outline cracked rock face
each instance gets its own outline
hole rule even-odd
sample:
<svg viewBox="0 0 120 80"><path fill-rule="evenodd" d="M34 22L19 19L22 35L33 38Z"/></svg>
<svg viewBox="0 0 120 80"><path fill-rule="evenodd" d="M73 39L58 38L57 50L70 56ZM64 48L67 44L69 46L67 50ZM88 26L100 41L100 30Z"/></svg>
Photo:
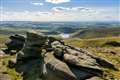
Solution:
<svg viewBox="0 0 120 80"><path fill-rule="evenodd" d="M20 47L19 51L17 54L15 66L16 71L22 74L23 74L24 80L83 80L88 79L94 76L99 76L100 78L103 74L102 68L108 68L115 69L113 65L109 62L103 59L97 57L85 50L73 47L69 45L67 45L61 40L57 39L53 37L46 36L37 34L37 33L28 32L26 38L25 37L22 43L23 47ZM14 39L10 40L16 43L17 42L13 41ZM11 46L8 46L8 48L9 50ZM15 46L19 46L17 43ZM10 42L9 45L12 45ZM19 39L16 40L19 41ZM20 40L21 42L21 39Z"/></svg>

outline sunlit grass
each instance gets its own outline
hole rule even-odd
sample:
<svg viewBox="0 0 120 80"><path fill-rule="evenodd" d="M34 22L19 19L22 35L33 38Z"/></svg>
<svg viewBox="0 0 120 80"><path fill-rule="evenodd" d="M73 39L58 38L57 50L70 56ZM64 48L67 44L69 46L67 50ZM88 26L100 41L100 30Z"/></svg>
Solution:
<svg viewBox="0 0 120 80"><path fill-rule="evenodd" d="M0 73L4 74L8 74L10 76L10 80L22 80L22 78L20 74L16 72L14 68L12 69L8 67L7 68L8 62L8 61L14 59L15 57L16 56L11 56L7 55L3 57L0 57Z"/></svg>
<svg viewBox="0 0 120 80"><path fill-rule="evenodd" d="M86 47L84 48L89 47L99 47L103 45L103 44L107 42L114 41L120 42L120 37L107 37L105 38L100 38L86 39L74 38L70 39L66 39L65 41L66 43L77 47L81 47L83 48Z"/></svg>
<svg viewBox="0 0 120 80"><path fill-rule="evenodd" d="M0 35L0 48L4 48L5 46L6 41L8 40L8 36L6 35Z"/></svg>

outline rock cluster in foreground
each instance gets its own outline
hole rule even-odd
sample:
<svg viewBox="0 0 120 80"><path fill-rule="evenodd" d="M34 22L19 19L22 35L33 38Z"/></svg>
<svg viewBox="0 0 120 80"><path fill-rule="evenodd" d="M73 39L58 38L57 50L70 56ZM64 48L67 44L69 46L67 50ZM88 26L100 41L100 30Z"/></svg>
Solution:
<svg viewBox="0 0 120 80"><path fill-rule="evenodd" d="M9 62L9 67L13 67L17 70L16 71L22 74L24 80L85 80L89 79L93 77L101 77L102 79L103 73L103 68L108 68L115 69L114 65L113 65L109 62L103 59L97 57L85 50L67 45L61 40L57 39L53 37L45 36L41 34L38 34L34 32L28 32L26 36L27 37L25 37L18 35L12 36L10 37L11 41L6 44L8 48L5 50L3 50L7 53L15 53L17 54L16 61L12 62Z"/></svg>

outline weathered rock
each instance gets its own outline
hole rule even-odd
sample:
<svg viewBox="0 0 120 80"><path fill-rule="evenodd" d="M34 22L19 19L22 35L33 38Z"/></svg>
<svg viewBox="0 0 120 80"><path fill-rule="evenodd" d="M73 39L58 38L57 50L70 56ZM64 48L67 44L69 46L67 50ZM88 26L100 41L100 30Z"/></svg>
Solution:
<svg viewBox="0 0 120 80"><path fill-rule="evenodd" d="M8 53L13 54L14 54L21 50L23 48L25 41L25 37L21 35L16 35L8 37L10 38L10 41L6 43L7 49L4 50L4 52L10 54Z"/></svg>
<svg viewBox="0 0 120 80"><path fill-rule="evenodd" d="M49 77L51 77L49 75L54 76L52 78L47 78L47 80L53 80L56 75L57 79L54 80L65 80L63 79L68 80L82 80L92 76L96 74L88 73L90 72L86 71L83 69L82 68L80 69L73 67L69 66L65 63L57 59L52 55L51 57L49 54L47 58L45 58L48 74ZM47 59L48 58L50 59ZM51 74L52 72L52 75Z"/></svg>
<svg viewBox="0 0 120 80"><path fill-rule="evenodd" d="M29 33L31 32L27 33L27 36L24 48L23 47L22 51L18 52L22 55L23 55L22 58L38 58L42 52L43 46L44 46L47 39L47 37L42 35L37 35L37 33ZM19 56L18 57L19 59Z"/></svg>
<svg viewBox="0 0 120 80"><path fill-rule="evenodd" d="M120 47L120 42L112 41L106 43L103 45L107 45L116 47Z"/></svg>
<svg viewBox="0 0 120 80"><path fill-rule="evenodd" d="M9 64L8 67L10 68L14 68L16 64L16 60L9 60L8 63Z"/></svg>
<svg viewBox="0 0 120 80"><path fill-rule="evenodd" d="M41 34L37 35L37 33L33 32L35 33L29 32L27 33L27 37L26 42L27 40L26 44L27 46L32 45L37 45L41 47L45 45L46 42L48 37Z"/></svg>
<svg viewBox="0 0 120 80"><path fill-rule="evenodd" d="M52 54L48 53L47 54L45 58L43 54L42 56L43 51L42 48L43 43L45 44L47 38L45 39L43 39L44 37L35 33L27 33L27 36L24 48L22 49L21 53L18 53L16 66L16 70L19 72L23 72L23 75L25 80L29 80L32 73L36 73L34 75L34 79L38 79L46 77L46 80L54 80L52 79L59 80L65 80L63 79L72 80L82 79L96 75L94 74L89 73L86 71L70 67L65 63L61 61L56 59ZM39 41L43 40L45 41L42 41L42 43ZM46 64L46 67L43 66ZM51 55L53 56L50 56Z"/></svg>
<svg viewBox="0 0 120 80"><path fill-rule="evenodd" d="M48 80L84 80L94 76L98 76L101 77L103 73L102 69L100 68L109 68L114 69L114 67L112 64L105 60L97 57L90 53L85 50L77 48L67 45L65 45L65 43L52 37L48 37L43 35L31 32L28 32L27 35L26 39L25 37L25 42L23 47L22 50L17 53L17 60L15 64L15 70L23 74L24 80L35 80L39 79Z"/></svg>
<svg viewBox="0 0 120 80"><path fill-rule="evenodd" d="M98 77L94 76L96 77L93 77L89 79L86 80L104 80L102 78Z"/></svg>
<svg viewBox="0 0 120 80"><path fill-rule="evenodd" d="M2 57L6 54L3 52L4 51L0 49L0 57Z"/></svg>
<svg viewBox="0 0 120 80"><path fill-rule="evenodd" d="M103 59L97 57L87 51L84 50L79 48L79 49L68 45L64 45L57 41L54 41L52 44L53 49L54 47L54 54L56 57L57 58L58 58L64 61L65 62L67 62L69 64L74 65L78 67L82 67L80 66L90 68L97 70L95 69L99 70L103 70L101 69L105 67L105 68L109 68L117 70L115 69L114 65L113 65L109 62Z"/></svg>

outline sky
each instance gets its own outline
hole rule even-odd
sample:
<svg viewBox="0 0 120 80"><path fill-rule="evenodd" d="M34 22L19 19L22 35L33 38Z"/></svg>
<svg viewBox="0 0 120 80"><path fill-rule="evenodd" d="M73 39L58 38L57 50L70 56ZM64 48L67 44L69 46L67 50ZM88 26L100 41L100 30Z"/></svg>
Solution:
<svg viewBox="0 0 120 80"><path fill-rule="evenodd" d="M119 14L120 8L120 0L0 0L0 21L42 21L40 22L49 21L120 21L120 12Z"/></svg>

